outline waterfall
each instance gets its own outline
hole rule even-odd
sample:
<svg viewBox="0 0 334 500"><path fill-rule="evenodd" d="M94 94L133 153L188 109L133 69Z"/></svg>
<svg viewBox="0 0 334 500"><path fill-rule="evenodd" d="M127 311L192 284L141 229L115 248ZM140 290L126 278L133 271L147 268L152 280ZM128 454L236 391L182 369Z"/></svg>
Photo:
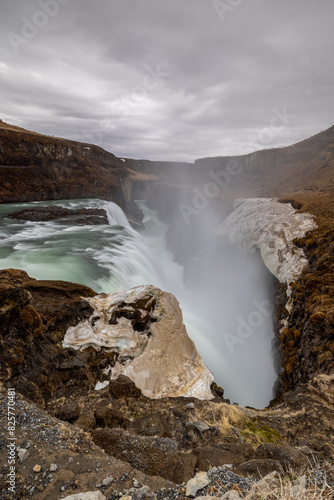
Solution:
<svg viewBox="0 0 334 500"><path fill-rule="evenodd" d="M125 227L130 227L130 224L126 216L121 208L116 204L112 202L109 202L102 206L104 207L101 208L104 208L107 214L108 220L110 225L121 225Z"/></svg>
<svg viewBox="0 0 334 500"><path fill-rule="evenodd" d="M262 285L261 271L264 267L262 261L254 256L244 256L230 245L226 245L225 254L214 257L208 241L206 254L201 263L194 263L192 271L199 279L193 288L187 288L184 282L184 268L174 261L174 256L166 247L165 237L168 226L160 221L155 211L148 208L144 202L138 202L144 213L144 230L140 233L132 228L121 208L111 202L106 203L100 200L69 200L26 204L24 208L49 205L59 205L71 208L104 208L108 215L109 225L93 226L74 226L72 221L20 222L6 218L6 214L22 208L18 205L0 206L0 269L15 268L24 270L36 279L59 279L81 283L90 287L98 293L110 293L140 285L151 284L174 294L180 303L186 327L205 363L213 371L216 382L224 388L226 397L241 404L262 407L266 406L272 397L272 387L276 378L270 353L272 332L271 317L264 315L260 318L261 325L252 326L259 313L254 304L262 304L269 292ZM231 350L231 337L241 328L244 338L237 339Z"/></svg>

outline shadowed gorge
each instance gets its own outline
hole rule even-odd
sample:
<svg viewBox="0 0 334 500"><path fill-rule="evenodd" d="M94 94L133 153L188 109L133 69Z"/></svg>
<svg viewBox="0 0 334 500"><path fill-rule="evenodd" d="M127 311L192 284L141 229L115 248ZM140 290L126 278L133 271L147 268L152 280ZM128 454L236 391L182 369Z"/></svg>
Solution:
<svg viewBox="0 0 334 500"><path fill-rule="evenodd" d="M81 170L82 185L73 187L78 191L68 191L72 181L63 182L63 177L57 177L57 191L52 197L70 197L81 189L81 195L98 194L101 199L112 198L127 211L131 211L134 225L143 218L142 212L134 202L135 198L143 198L157 213L159 218L167 225L158 232L182 268L174 264L175 282L168 284L165 278L137 274L137 279L112 279L112 291L116 291L118 285L129 287L142 284L139 280L145 279L174 292L181 303L188 302L188 311L192 299L194 309L201 312L194 319L184 310L197 343L202 334L194 333L204 328L198 324L210 316L213 323L219 325L217 333L205 337L222 341L221 351L232 346L224 341L246 322L248 315L254 311L254 304L283 293L279 302L283 307L274 317L276 324L270 326L271 317L262 317L268 322L264 329L278 332L285 320L285 332L273 345L281 345L283 366L283 387L295 387L286 381L293 375L298 356L295 351L301 339L305 340L307 335L296 334L301 331L296 325L290 333L288 325L296 322L296 311L301 311L298 299L294 300L288 320L284 304L284 288L267 279L267 291L258 297L252 297L254 286L247 291L247 283L240 281L240 276L246 276L246 269L255 266L254 257L245 255L238 260L235 249L213 232L232 210L234 199L241 196L281 196L281 201L290 202L300 212L307 212L316 216L317 228L298 243L312 266L314 259L310 241L325 241L329 246L329 257L331 252L327 234L331 226L333 151L334 127L291 147L257 152L243 157L205 159L196 161L194 165L136 160L121 160L93 146L43 136L2 124L2 161L1 172L20 169L20 178L11 183L7 177L3 189L11 193L6 201L29 201L29 194L20 193L20 188L39 181L39 176L32 175L30 168L37 168L39 172L51 172L54 167L60 172L85 168L100 169L103 175L113 175L112 181L105 178L102 187L90 181L90 170ZM331 363L331 320L323 319L329 343L321 343L318 363L326 368ZM331 311L331 293L327 299L323 298L316 303L321 310L307 306L312 313L309 317L318 318L314 328L320 328L322 315ZM100 291L102 282L110 289L106 279L109 271L102 271L101 264L104 260L101 254L97 277ZM292 285L292 299L299 298L298 283L305 278L300 277ZM249 304L243 313L240 292L243 288ZM205 356L207 364L214 363L215 356L210 349ZM151 249L155 246L153 221L150 225ZM190 299L186 288L195 290L196 298ZM216 190L209 196L208 183L215 184ZM329 276L331 267L327 265L325 277L320 280L319 285ZM111 181L113 188L106 197L104 193ZM289 192L287 186L291 187L291 176L294 176L294 190ZM88 278L83 281L94 288L94 281ZM62 215L59 211L51 216L57 220ZM260 276L260 266L252 275ZM238 346L231 339L234 352ZM223 385L227 371L219 383ZM223 316L232 318L224 323ZM131 253L126 266L131 265ZM182 291L182 279L187 287ZM101 222L96 216L92 223ZM235 259L235 270L230 266ZM75 156L67 155L73 149ZM276 181L280 171L280 184ZM321 266L326 265L324 255ZM95 211L102 208L97 203ZM255 279L250 273L250 283ZM164 271L168 276L169 271L166 267ZM261 173L261 184L257 179ZM309 325L304 317L303 324ZM48 197L46 191L41 197ZM247 265L247 258L253 263ZM238 274L244 264L244 271ZM318 234L326 234L319 239ZM302 276L308 273L304 269ZM53 210L61 210L55 206Z"/></svg>

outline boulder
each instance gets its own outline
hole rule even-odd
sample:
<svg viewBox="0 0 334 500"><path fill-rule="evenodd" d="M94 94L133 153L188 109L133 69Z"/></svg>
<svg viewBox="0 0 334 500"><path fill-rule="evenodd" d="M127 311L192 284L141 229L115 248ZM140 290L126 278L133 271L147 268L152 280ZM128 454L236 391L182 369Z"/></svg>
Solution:
<svg viewBox="0 0 334 500"><path fill-rule="evenodd" d="M131 398L129 397L137 398L141 396L142 392L128 376L123 375L119 375L117 379L110 381L109 386L109 391L111 396L116 399L123 398Z"/></svg>
<svg viewBox="0 0 334 500"><path fill-rule="evenodd" d="M151 414L137 419L128 426L128 431L132 433L146 436L150 436L171 437L171 429L167 421L164 416L158 413L153 413Z"/></svg>
<svg viewBox="0 0 334 500"><path fill-rule="evenodd" d="M63 496L63 500L106 500L105 494L104 496L101 491L90 491L92 492L79 493L72 495L64 497Z"/></svg>
<svg viewBox="0 0 334 500"><path fill-rule="evenodd" d="M227 464L231 464L235 466L245 462L246 458L245 454L239 453L234 453L223 448L216 446L200 449L195 450L197 457L197 461L196 466L198 470L203 471L207 471L211 468L221 466Z"/></svg>
<svg viewBox="0 0 334 500"><path fill-rule="evenodd" d="M80 414L80 407L77 401L70 401L70 402L64 403L61 407L56 410L55 415L58 418L65 421L72 423L76 421L79 418Z"/></svg>
<svg viewBox="0 0 334 500"><path fill-rule="evenodd" d="M20 461L21 463L28 458L30 454L29 450L21 448L19 448L17 453Z"/></svg>
<svg viewBox="0 0 334 500"><path fill-rule="evenodd" d="M302 494L305 490L307 486L307 477L304 475L297 478L297 479L293 481L292 492L294 494L297 496Z"/></svg>
<svg viewBox="0 0 334 500"><path fill-rule="evenodd" d="M251 490L248 494L249 499L256 499L260 497L264 497L268 495L282 486L281 476L278 472L274 471L268 474L259 481L252 486Z"/></svg>
<svg viewBox="0 0 334 500"><path fill-rule="evenodd" d="M303 452L297 449L291 447L285 446L281 446L275 445L271 443L266 443L261 445L255 450L254 457L256 458L277 460L281 464L284 469L288 469L290 466L295 467L300 467L307 466L309 462L307 458Z"/></svg>
<svg viewBox="0 0 334 500"><path fill-rule="evenodd" d="M254 450L253 446L251 444L247 443L234 443L222 442L224 443L220 443L216 444L217 448L223 449L237 455L243 455L245 458L245 460L249 460L249 459L253 458Z"/></svg>
<svg viewBox="0 0 334 500"><path fill-rule="evenodd" d="M306 445L302 446L298 446L297 449L301 451L303 453L309 457L314 457L316 456L318 452Z"/></svg>
<svg viewBox="0 0 334 500"><path fill-rule="evenodd" d="M147 486L144 486L136 490L132 493L132 500L151 500L149 499L155 500L156 498L156 496L154 492Z"/></svg>
<svg viewBox="0 0 334 500"><path fill-rule="evenodd" d="M191 497L195 497L195 496L197 492L198 491L202 489L210 483L210 480L207 475L206 472L199 472L191 479L187 482L186 489L186 496Z"/></svg>
<svg viewBox="0 0 334 500"><path fill-rule="evenodd" d="M187 422L187 427L194 430L199 434L202 434L208 432L206 431L210 431L210 428L206 423L198 421L195 421L191 422Z"/></svg>
<svg viewBox="0 0 334 500"><path fill-rule="evenodd" d="M233 490L226 492L221 498L221 500L240 500L241 497L240 496L238 492L234 490Z"/></svg>
<svg viewBox="0 0 334 500"><path fill-rule="evenodd" d="M260 479L264 477L270 473L275 471L276 472L282 473L284 472L280 463L278 460L266 459L253 459L239 465L238 467L234 469L233 473L243 476L252 476Z"/></svg>

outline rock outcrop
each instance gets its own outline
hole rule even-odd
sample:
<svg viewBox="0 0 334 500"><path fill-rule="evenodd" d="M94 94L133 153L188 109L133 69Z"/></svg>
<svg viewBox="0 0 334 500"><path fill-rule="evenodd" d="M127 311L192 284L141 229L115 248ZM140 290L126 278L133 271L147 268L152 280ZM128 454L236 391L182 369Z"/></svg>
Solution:
<svg viewBox="0 0 334 500"><path fill-rule="evenodd" d="M68 329L63 342L63 347L82 350L90 346L118 354L115 366L110 368L112 379L117 379L121 374L131 379L144 395L151 398L174 397L197 397L201 399L213 399L210 388L214 378L201 359L192 340L188 336L182 318L182 313L174 296L151 286L140 286L126 292L122 291L111 294L101 294L87 300L93 311L91 316Z"/></svg>
<svg viewBox="0 0 334 500"><path fill-rule="evenodd" d="M182 321L182 314L174 297L150 286L142 287L118 294L97 296L92 290L85 286L57 281L44 281L32 279L23 271L8 270L0 272L0 309L2 353L0 374L1 380L13 385L26 397L43 404L53 398L94 389L98 383L111 376L116 379L122 374L135 382L140 391L150 397L186 396L209 399L214 397L209 389L214 377L203 363L192 341L188 336Z"/></svg>
<svg viewBox="0 0 334 500"><path fill-rule="evenodd" d="M44 207L38 207L16 211L8 215L8 218L24 221L47 221L70 218L71 223L74 225L98 225L109 224L107 214L104 209L95 208L89 209L85 208L77 209L70 209L59 206L48 206Z"/></svg>

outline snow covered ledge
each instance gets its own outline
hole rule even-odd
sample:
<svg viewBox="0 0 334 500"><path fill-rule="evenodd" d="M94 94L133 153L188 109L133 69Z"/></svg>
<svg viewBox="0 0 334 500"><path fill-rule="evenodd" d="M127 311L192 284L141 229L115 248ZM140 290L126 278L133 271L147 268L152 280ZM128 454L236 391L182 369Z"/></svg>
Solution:
<svg viewBox="0 0 334 500"><path fill-rule="evenodd" d="M304 237L307 232L316 228L313 216L307 213L299 213L288 203L280 203L277 199L261 198L237 199L234 204L234 211L215 229L215 233L228 236L231 243L236 243L241 250L255 251L255 247L259 249L264 263L271 273L277 277L281 283L286 283L289 290L289 284L297 279L308 262L304 252L293 243L294 239Z"/></svg>
<svg viewBox="0 0 334 500"><path fill-rule="evenodd" d="M98 350L103 349L108 352L114 352L118 354L116 365L101 373L101 379L111 375L111 379L116 379L122 374L130 378L145 396L154 399L165 397L195 397L199 399L213 399L210 387L213 380L213 375L203 362L193 342L189 337L183 323L182 312L174 296L150 285L134 288L126 292L122 291L111 294L102 294L86 299L94 310L89 318L68 329L63 340L63 348L84 349L91 346ZM97 385L96 389L104 387L110 383L107 381Z"/></svg>
<svg viewBox="0 0 334 500"><path fill-rule="evenodd" d="M231 243L235 243L243 250L254 251L258 248L264 263L271 273L282 283L286 284L287 301L285 307L290 316L293 306L291 284L299 277L308 262L304 252L293 243L294 239L302 238L310 231L317 227L313 215L306 213L297 213L290 203L280 203L277 199L261 198L252 198L248 199L237 199L234 204L234 210L215 230L216 234L227 235ZM282 333L288 324L288 318L283 318L280 322L279 332Z"/></svg>
<svg viewBox="0 0 334 500"><path fill-rule="evenodd" d="M237 199L234 204L234 210L215 230L215 234L227 235L231 243L236 243L241 250L253 252L258 248L264 263L271 273L282 283L286 283L286 292L288 299L285 307L290 316L293 305L290 284L299 277L308 262L303 250L299 248L293 243L294 239L302 238L310 231L317 227L313 215L306 213L297 213L290 203L280 203L277 199L263 198L251 198L247 199ZM280 333L284 330L288 322L287 317L281 321Z"/></svg>

